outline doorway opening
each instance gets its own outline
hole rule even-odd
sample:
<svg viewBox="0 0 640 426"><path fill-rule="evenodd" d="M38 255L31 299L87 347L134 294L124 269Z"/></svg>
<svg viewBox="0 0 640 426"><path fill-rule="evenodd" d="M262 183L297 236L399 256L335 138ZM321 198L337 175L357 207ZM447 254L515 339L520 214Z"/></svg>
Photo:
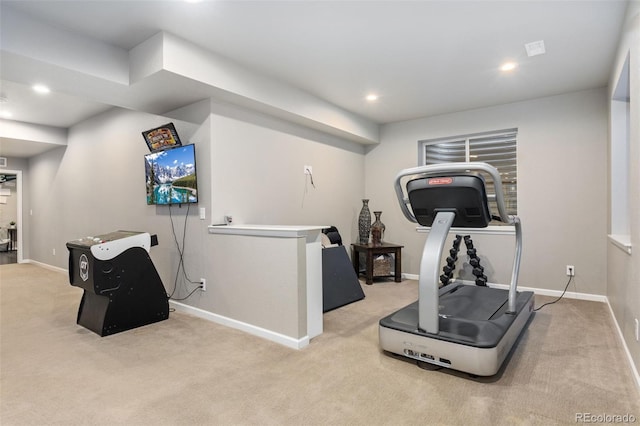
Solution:
<svg viewBox="0 0 640 426"><path fill-rule="evenodd" d="M9 170L5 169L0 171L0 264L19 263L23 263L23 231L22 198L22 171L18 170Z"/></svg>

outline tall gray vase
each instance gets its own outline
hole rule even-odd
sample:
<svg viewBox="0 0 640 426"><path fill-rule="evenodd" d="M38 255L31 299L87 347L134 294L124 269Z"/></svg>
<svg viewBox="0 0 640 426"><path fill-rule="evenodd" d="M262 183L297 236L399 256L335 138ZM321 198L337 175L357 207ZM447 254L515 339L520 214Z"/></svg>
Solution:
<svg viewBox="0 0 640 426"><path fill-rule="evenodd" d="M359 244L366 244L369 242L369 238L371 226L371 213L368 206L369 199L362 199L363 205L359 215L359 223L358 221L359 229Z"/></svg>
<svg viewBox="0 0 640 426"><path fill-rule="evenodd" d="M367 244L369 241L370 232L372 220L370 211L368 205L369 199L362 199L363 205L359 215L359 219L358 223L359 229L359 244ZM360 271L366 270L366 255L363 253L359 253L359 259Z"/></svg>

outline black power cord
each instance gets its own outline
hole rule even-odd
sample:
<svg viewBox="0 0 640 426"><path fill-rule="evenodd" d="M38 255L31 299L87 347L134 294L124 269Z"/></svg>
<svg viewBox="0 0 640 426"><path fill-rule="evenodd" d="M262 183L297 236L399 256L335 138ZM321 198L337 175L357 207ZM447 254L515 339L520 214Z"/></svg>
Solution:
<svg viewBox="0 0 640 426"><path fill-rule="evenodd" d="M190 204L187 204L187 210L184 221L183 228L182 247L181 247L175 232L175 226L172 215L171 204L169 206L169 213L171 224L171 228L174 239L179 255L179 262L174 281L174 290L168 295L168 299L179 301L185 300L195 293L198 290L202 288L202 283L199 281L192 281L188 276L184 264L184 251L188 217L190 208ZM185 280L191 284L195 284L199 285L186 296L182 298L172 298L178 286L178 278L180 274L181 269Z"/></svg>
<svg viewBox="0 0 640 426"><path fill-rule="evenodd" d="M203 287L199 286L197 287L191 291L188 295L183 298L176 298L170 297L171 300L178 301L182 301L187 299L192 295L198 290Z"/></svg>
<svg viewBox="0 0 640 426"><path fill-rule="evenodd" d="M544 307L548 305L554 304L561 300L564 295L566 292L573 278L573 275L571 275L561 295L556 299L550 302L545 303L537 308L533 309L534 312L538 311Z"/></svg>

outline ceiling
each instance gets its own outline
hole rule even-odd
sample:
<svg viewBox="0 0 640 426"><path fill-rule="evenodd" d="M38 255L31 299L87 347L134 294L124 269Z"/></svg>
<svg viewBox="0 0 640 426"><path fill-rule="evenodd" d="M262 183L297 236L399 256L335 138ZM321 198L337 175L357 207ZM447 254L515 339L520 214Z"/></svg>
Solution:
<svg viewBox="0 0 640 426"><path fill-rule="evenodd" d="M519 101L603 86L607 84L627 5L627 0L568 1L564 0L463 1L457 0L308 1L304 0L279 1L213 0L191 3L180 0L164 1L104 1L98 0L62 1L21 1L1 0L0 14L13 11L90 40L97 40L128 51L160 31L166 31L257 73L296 88L375 123L381 124ZM45 96L34 94L28 81L0 75L0 94L9 100L0 105L0 110L12 108L13 120L66 128L119 103L114 94L109 100L90 89L73 90L74 73L70 70L66 89L52 88L52 93ZM545 55L527 57L524 44L544 39ZM508 73L498 70L506 60L516 61L519 67ZM4 154L14 146L5 139L0 146ZM369 103L364 97L375 92L379 99ZM184 103L195 99L177 96ZM162 105L171 109L179 105Z"/></svg>

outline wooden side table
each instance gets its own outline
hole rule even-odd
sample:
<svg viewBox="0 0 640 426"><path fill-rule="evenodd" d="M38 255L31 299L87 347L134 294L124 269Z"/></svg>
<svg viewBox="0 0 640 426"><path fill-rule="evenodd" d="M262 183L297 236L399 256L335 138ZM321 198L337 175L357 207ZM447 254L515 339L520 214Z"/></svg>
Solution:
<svg viewBox="0 0 640 426"><path fill-rule="evenodd" d="M394 275L388 275L394 277L396 282L401 282L401 250L404 246L391 243L383 242L375 245L371 243L365 244L351 244L352 248L352 261L356 274L360 275L360 266L359 253L365 253L366 257L366 269L365 273L366 279L366 284L372 284L374 276L373 271L373 260L376 255L385 254L393 254L395 261L395 268Z"/></svg>

